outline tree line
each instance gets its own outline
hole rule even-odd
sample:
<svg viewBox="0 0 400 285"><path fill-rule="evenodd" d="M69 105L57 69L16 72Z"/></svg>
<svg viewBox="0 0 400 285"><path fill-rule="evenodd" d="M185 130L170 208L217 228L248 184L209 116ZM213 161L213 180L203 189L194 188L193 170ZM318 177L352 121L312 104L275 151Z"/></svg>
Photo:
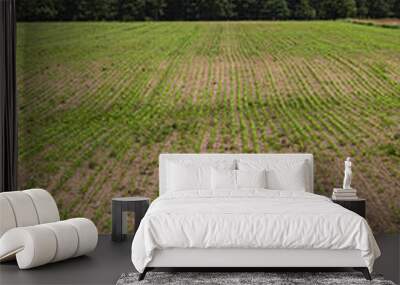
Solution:
<svg viewBox="0 0 400 285"><path fill-rule="evenodd" d="M323 19L333 19L353 17L368 18L400 17L400 0L16 0L17 10L17 17L19 21L84 21L115 20L125 21L162 20L282 20L291 19L300 20Z"/></svg>

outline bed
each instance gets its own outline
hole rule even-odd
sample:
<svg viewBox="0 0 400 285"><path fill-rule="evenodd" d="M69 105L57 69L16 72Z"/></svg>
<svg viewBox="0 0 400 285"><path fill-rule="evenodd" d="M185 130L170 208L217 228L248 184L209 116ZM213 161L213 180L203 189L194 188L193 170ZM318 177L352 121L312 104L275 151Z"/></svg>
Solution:
<svg viewBox="0 0 400 285"><path fill-rule="evenodd" d="M213 267L257 268L284 267L351 267L362 271L366 279L370 279L374 261L381 254L366 220L360 216L334 203L327 197L313 194L313 156L309 154L161 154L159 160L159 197L154 200L139 227L132 244L132 262L140 274L139 279L143 279L147 271L154 268Z"/></svg>

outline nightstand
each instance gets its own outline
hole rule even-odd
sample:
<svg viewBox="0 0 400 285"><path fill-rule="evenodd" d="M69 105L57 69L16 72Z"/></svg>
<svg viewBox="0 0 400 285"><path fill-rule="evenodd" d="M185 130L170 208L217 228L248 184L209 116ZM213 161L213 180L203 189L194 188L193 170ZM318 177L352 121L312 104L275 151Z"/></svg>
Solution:
<svg viewBox="0 0 400 285"><path fill-rule="evenodd" d="M350 200L334 200L332 199L333 202L340 205L345 208L356 213L364 218L366 217L366 200L364 199L356 198L358 199Z"/></svg>
<svg viewBox="0 0 400 285"><path fill-rule="evenodd" d="M134 212L135 225L134 228L134 235L138 228L140 223L146 212L149 206L150 202L150 198L140 197L124 197L120 198L112 198L112 241L121 241L125 239L127 234L127 212Z"/></svg>

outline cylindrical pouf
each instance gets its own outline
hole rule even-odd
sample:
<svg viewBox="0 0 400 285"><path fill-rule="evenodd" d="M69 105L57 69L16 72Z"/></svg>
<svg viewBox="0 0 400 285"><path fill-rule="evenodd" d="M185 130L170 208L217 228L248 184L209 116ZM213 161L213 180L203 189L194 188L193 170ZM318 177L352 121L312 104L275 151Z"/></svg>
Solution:
<svg viewBox="0 0 400 285"><path fill-rule="evenodd" d="M4 258L8 255L12 255L16 253L17 262L20 269L26 269L42 265L51 262L56 254L57 244L56 237L53 231L50 229L41 225L27 227L15 228L8 231L0 238L0 253Z"/></svg>
<svg viewBox="0 0 400 285"><path fill-rule="evenodd" d="M98 239L98 235L97 228L91 220L84 218L75 218L69 219L63 222L68 223L73 226L76 230L78 234L78 248L74 256L74 257L82 255L92 251L96 248Z"/></svg>
<svg viewBox="0 0 400 285"><path fill-rule="evenodd" d="M13 210L10 203L7 198L2 196L0 192L0 238L6 232L11 229L16 227L16 222Z"/></svg>
<svg viewBox="0 0 400 285"><path fill-rule="evenodd" d="M39 222L37 213L33 202L29 195L21 191L12 191L10 192L5 192L1 193L1 196L5 197L8 201L12 207L15 218L17 228L18 227L23 227L37 225Z"/></svg>
<svg viewBox="0 0 400 285"><path fill-rule="evenodd" d="M48 191L41 189L30 189L22 191L22 192L28 195L32 200L36 210L40 224L55 222L60 220L58 209L54 199Z"/></svg>
<svg viewBox="0 0 400 285"><path fill-rule="evenodd" d="M78 248L78 234L75 228L70 224L63 221L59 221L61 222L47 223L40 226L46 227L52 230L56 236L57 246L56 254L55 255L51 262L55 262L70 258L74 256Z"/></svg>

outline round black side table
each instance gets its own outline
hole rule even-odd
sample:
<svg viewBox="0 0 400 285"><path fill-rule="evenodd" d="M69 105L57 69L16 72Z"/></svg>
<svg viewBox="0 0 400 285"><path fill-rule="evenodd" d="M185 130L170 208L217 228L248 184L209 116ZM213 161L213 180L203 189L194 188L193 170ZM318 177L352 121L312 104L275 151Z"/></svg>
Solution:
<svg viewBox="0 0 400 285"><path fill-rule="evenodd" d="M126 238L127 232L127 212L133 212L135 221L134 232L135 235L140 223L146 212L149 206L150 202L150 198L140 197L121 197L119 198L112 198L112 241L122 241Z"/></svg>

